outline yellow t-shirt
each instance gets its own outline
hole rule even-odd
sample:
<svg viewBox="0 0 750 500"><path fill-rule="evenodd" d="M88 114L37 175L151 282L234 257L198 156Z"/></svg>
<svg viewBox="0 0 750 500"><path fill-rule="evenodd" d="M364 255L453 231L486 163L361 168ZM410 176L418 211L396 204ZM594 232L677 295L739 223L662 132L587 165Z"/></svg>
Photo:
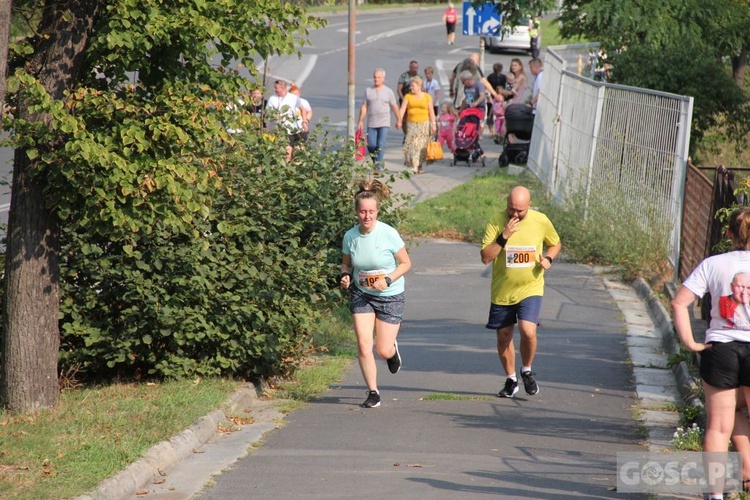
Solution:
<svg viewBox="0 0 750 500"><path fill-rule="evenodd" d="M544 214L534 210L529 210L526 216L518 225L519 230L510 237L502 251L493 262L491 292L491 303L498 305L512 305L532 296L542 296L544 288L544 270L539 264L544 246L550 247L560 242L559 236L551 222ZM497 239L510 218L504 210L487 223L482 243L483 249Z"/></svg>
<svg viewBox="0 0 750 500"><path fill-rule="evenodd" d="M429 121L429 109L432 105L430 95L423 91L421 98L417 98L412 94L406 94L404 97L408 102L406 114L406 120L410 122L425 122Z"/></svg>

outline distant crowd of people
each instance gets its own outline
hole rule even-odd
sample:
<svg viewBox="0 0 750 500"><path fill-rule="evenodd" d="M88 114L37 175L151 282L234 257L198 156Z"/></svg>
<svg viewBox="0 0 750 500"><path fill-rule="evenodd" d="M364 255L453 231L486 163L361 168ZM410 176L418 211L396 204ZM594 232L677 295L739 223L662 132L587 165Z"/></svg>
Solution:
<svg viewBox="0 0 750 500"><path fill-rule="evenodd" d="M542 63L538 56L539 21L535 16L529 24L530 43L534 56L529 63L529 70L534 78L531 85L524 69L523 62L518 58L512 59L509 73L503 73L503 64L495 63L490 74L485 76L479 65L479 53L472 53L453 68L448 81L449 96L443 97L441 84L436 77L435 67L426 66L423 76L419 75L419 63L415 60L410 61L408 69L398 77L395 92L385 84L386 74L385 69L377 68L373 74L373 85L364 91L356 129L365 137L368 152L374 166L374 176L382 175L384 168L384 151L393 113L396 120L396 129L403 129L403 146L404 164L415 174L422 174L427 161L427 146L432 139L455 154L455 133L463 111L473 107L482 111L481 136L486 122L496 143L502 143L506 138L513 142L512 134L508 135L505 126L505 109L512 104L525 104L535 110L542 77ZM291 161L294 148L306 142L313 113L309 102L301 97L300 87L281 78L274 82L274 94L266 100L259 89L252 90L250 107L269 131L280 126L287 135L286 162ZM458 13L451 2L443 13L448 45L454 45Z"/></svg>
<svg viewBox="0 0 750 500"><path fill-rule="evenodd" d="M524 104L535 110L542 78L543 66L540 59L534 57L529 63L529 70L534 79L531 84L524 70L523 62L518 58L512 59L509 73L505 74L501 63L495 63L491 74L485 76L479 65L479 53L472 53L453 68L448 81L449 97L441 97L441 85L432 66L425 67L424 76L419 76L419 63L415 60L410 61L408 69L398 77L395 94L385 83L386 74L384 69L376 69L373 74L373 86L366 89L362 100L357 127L358 131L366 132L367 146L377 176L381 175L384 167L383 154L393 112L396 119L396 128L404 131L403 151L405 164L415 174L423 173L427 158L427 145L432 140L437 140L442 147L447 146L452 154L455 150L454 136L461 112L469 108L480 109L495 141L501 143L506 135L504 115L508 104Z"/></svg>

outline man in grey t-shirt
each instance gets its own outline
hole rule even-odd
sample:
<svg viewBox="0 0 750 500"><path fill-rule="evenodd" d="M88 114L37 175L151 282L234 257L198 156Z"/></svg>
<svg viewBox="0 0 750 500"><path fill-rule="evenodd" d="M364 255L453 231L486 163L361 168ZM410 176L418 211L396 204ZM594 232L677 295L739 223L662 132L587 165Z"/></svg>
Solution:
<svg viewBox="0 0 750 500"><path fill-rule="evenodd" d="M386 140L391 121L391 110L397 117L399 111L393 91L385 85L385 70L376 68L373 75L374 86L366 89L360 111L357 130L363 130L365 117L367 120L367 147L375 167L375 175L381 175L383 168L383 157Z"/></svg>

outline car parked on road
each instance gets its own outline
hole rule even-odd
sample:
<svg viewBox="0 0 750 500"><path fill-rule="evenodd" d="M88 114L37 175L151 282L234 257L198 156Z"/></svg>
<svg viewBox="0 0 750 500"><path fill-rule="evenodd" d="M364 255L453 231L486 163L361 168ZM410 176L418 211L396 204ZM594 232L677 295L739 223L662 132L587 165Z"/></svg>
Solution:
<svg viewBox="0 0 750 500"><path fill-rule="evenodd" d="M493 52L508 50L531 52L531 47L529 31L529 19L522 19L518 24L512 27L501 27L496 35L483 35L486 50ZM541 35L539 42L541 45Z"/></svg>

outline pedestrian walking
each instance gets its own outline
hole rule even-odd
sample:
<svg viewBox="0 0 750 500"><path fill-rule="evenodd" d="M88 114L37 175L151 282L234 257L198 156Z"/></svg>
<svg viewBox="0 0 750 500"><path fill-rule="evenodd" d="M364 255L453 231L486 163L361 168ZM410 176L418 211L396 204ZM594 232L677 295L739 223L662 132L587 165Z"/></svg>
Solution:
<svg viewBox="0 0 750 500"><path fill-rule="evenodd" d="M391 110L397 118L399 111L393 91L385 85L386 72L382 69L376 69L373 74L373 87L366 88L360 111L357 130L363 130L365 121L367 118L367 147L375 168L375 175L381 175L384 168L383 159L387 136L391 122Z"/></svg>
<svg viewBox="0 0 750 500"><path fill-rule="evenodd" d="M380 200L389 197L389 187L377 179L359 181L354 201L358 224L345 233L342 246L343 260L341 267L340 286L350 291L350 309L358 344L358 361L367 389L367 397L361 406L371 408L379 406L381 399L377 383L377 368L373 350L373 345L379 357L386 360L390 372L394 374L400 370L402 362L397 343L397 337L404 310L404 275L410 270L411 262L403 240L396 229L385 223L377 220ZM373 330L376 334L373 343Z"/></svg>
<svg viewBox="0 0 750 500"><path fill-rule="evenodd" d="M441 147L446 144L447 144L451 153L455 153L454 133L455 135L455 126L457 118L457 113L450 103L451 102L445 102L441 104L441 111L437 118L438 124L438 141Z"/></svg>
<svg viewBox="0 0 750 500"><path fill-rule="evenodd" d="M454 7L453 3L448 2L448 7L445 11L443 17L443 22L445 23L447 34L447 40L449 45L453 45L455 42L455 29L458 18L458 14Z"/></svg>
<svg viewBox="0 0 750 500"><path fill-rule="evenodd" d="M416 60L412 60L409 64L409 69L400 75L397 84L397 93L399 101L399 107L402 103L405 95L411 91L410 82L412 78L418 75L419 65Z"/></svg>
<svg viewBox="0 0 750 500"><path fill-rule="evenodd" d="M411 79L418 76L418 72L419 66L417 61L413 60L409 64L409 69L400 75L397 84L397 88L398 106L401 107L404 101L404 96L411 92ZM404 143L406 139L407 127L407 122L403 122Z"/></svg>
<svg viewBox="0 0 750 500"><path fill-rule="evenodd" d="M308 128L308 122L304 117L300 121L297 113L302 106L302 102L298 96L288 92L287 82L282 79L274 81L274 90L275 94L268 99L266 108L267 124L268 128L272 130L279 126L286 134L289 142L285 145L286 153L285 160L287 163L291 161L294 147L303 141L302 132L307 132Z"/></svg>
<svg viewBox="0 0 750 500"><path fill-rule="evenodd" d="M707 421L703 445L703 452L727 452L729 439L735 426L737 387L743 392L746 401L750 401L750 207L741 207L730 214L727 235L732 243L732 251L706 258L696 267L684 282L672 302L674 326L681 342L689 352L700 352L700 374L704 391ZM711 303L710 320L703 344L696 341L693 334L689 310L695 301L703 297L706 293L710 294ZM713 499L723 499L722 489L718 488L707 497Z"/></svg>
<svg viewBox="0 0 750 500"><path fill-rule="evenodd" d="M541 32L541 25L539 21L538 16L533 16L529 22L528 30L530 38L530 46L532 58L536 59L539 58L539 44Z"/></svg>
<svg viewBox="0 0 750 500"><path fill-rule="evenodd" d="M438 113L438 107L440 100L440 82L434 77L435 71L433 66L429 66L424 69L425 75L423 86L423 91L429 94L432 100L434 113L437 117Z"/></svg>
<svg viewBox="0 0 750 500"><path fill-rule="evenodd" d="M460 108L464 98L463 85L459 76L463 71L469 71L473 74L476 81L484 81L484 74L479 66L480 58L479 53L471 53L469 56L455 66L451 73L449 80L450 96L453 100L453 104L456 109Z"/></svg>
<svg viewBox="0 0 750 500"><path fill-rule="evenodd" d="M301 90L293 81L289 88L289 93L297 96L300 102L300 106L296 113L297 119L297 127L300 131L301 129L300 136L303 142L307 141L309 137L309 125L311 122L313 115L313 111L309 102L305 99L301 97Z"/></svg>
<svg viewBox="0 0 750 500"><path fill-rule="evenodd" d="M534 82L532 88L532 95L529 104L532 108L535 115L543 76L543 65L541 59L532 59L529 63L529 68L531 73L534 77Z"/></svg>
<svg viewBox="0 0 750 500"><path fill-rule="evenodd" d="M505 74L503 74L503 64L498 62L493 64L493 69L492 73L486 76L486 79L490 88L497 92L498 87L504 89L507 82L507 78ZM492 101L488 99L487 104L487 124L492 126L494 122L494 114L492 110ZM491 95L495 98L495 94L490 90Z"/></svg>
<svg viewBox="0 0 750 500"><path fill-rule="evenodd" d="M544 275L560 252L561 244L559 236L550 220L541 212L531 209L531 193L525 186L516 186L508 196L505 210L495 216L487 223L482 242L481 259L484 264L492 263L491 300L489 318L486 328L496 330L498 355L507 378L497 397L512 398L518 391L518 381L515 368L515 351L513 336L516 322L519 329L522 366L521 375L527 395L535 395L540 391L532 367L537 347L537 331L544 290Z"/></svg>
<svg viewBox="0 0 750 500"><path fill-rule="evenodd" d="M264 116L264 112L267 105L267 99L265 99L261 90L256 88L251 91L250 98L250 102L248 106L249 109L258 122L263 128L265 127Z"/></svg>
<svg viewBox="0 0 750 500"><path fill-rule="evenodd" d="M421 77L416 76L411 79L411 92L405 95L404 99L399 111L397 127L403 127L405 131L404 150L405 165L412 168L413 174L423 173L423 166L426 160L427 144L437 131L436 120L431 98L428 94L422 91L423 82Z"/></svg>

